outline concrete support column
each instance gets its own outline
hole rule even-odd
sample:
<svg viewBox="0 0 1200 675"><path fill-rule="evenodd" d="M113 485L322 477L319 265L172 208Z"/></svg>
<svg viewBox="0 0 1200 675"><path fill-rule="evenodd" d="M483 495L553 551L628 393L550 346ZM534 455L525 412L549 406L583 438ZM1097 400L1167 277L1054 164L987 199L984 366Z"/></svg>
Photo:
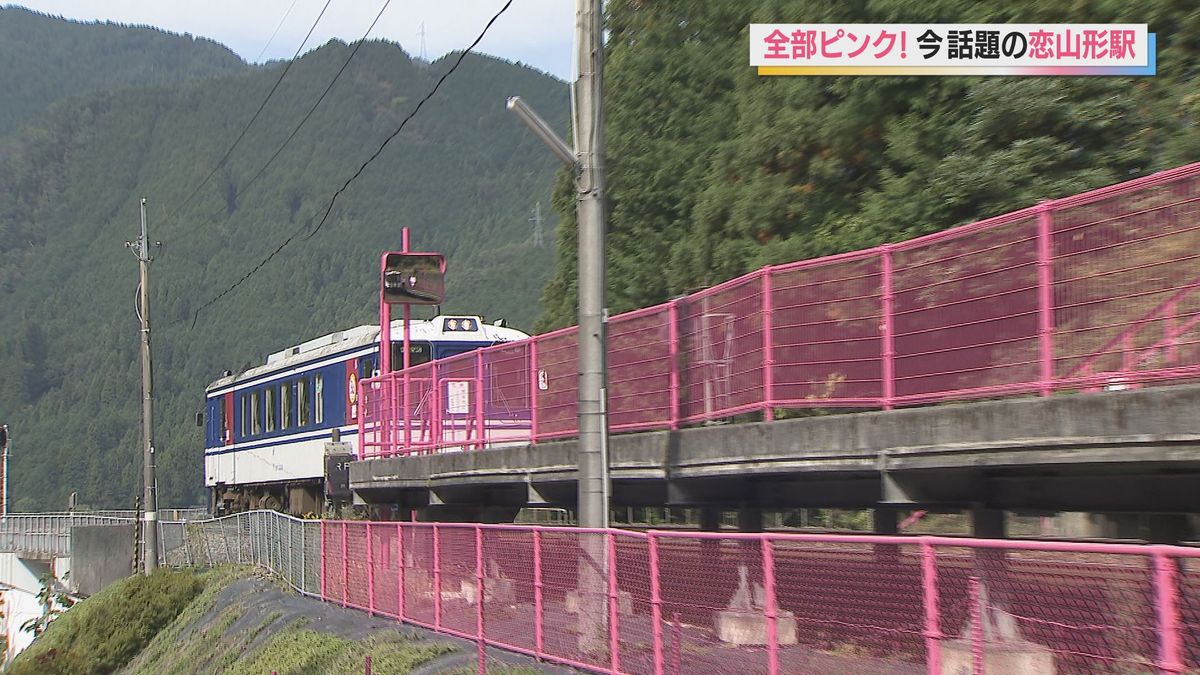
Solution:
<svg viewBox="0 0 1200 675"><path fill-rule="evenodd" d="M897 509L876 507L872 513L873 533L883 535L895 535L899 534L899 515Z"/></svg>
<svg viewBox="0 0 1200 675"><path fill-rule="evenodd" d="M899 525L898 510L890 508L877 508L872 511L873 533L883 535L899 535ZM900 546L896 545L881 544L873 547L876 561L881 565L894 566L899 564L900 554Z"/></svg>
<svg viewBox="0 0 1200 675"><path fill-rule="evenodd" d="M977 507L971 509L972 535L977 538L994 539L1002 539L1007 538L1005 519L1005 512L1002 510Z"/></svg>
<svg viewBox="0 0 1200 675"><path fill-rule="evenodd" d="M699 518L700 517L699 527L701 531L712 532L717 532L720 528L720 524L722 511L719 507L711 506L704 506L700 508Z"/></svg>
<svg viewBox="0 0 1200 675"><path fill-rule="evenodd" d="M740 532L749 533L759 533L763 531L763 518L762 509L755 507L743 506L738 509L738 528Z"/></svg>

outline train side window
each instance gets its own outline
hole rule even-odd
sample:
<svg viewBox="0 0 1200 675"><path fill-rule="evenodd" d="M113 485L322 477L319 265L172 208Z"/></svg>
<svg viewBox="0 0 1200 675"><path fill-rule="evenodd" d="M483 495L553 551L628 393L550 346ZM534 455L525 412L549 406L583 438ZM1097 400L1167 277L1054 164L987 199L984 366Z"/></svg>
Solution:
<svg viewBox="0 0 1200 675"><path fill-rule="evenodd" d="M275 410L275 404L274 387L269 386L263 390L264 398L265 413L264 417L265 423L265 432L273 432L275 429L275 421L276 417Z"/></svg>
<svg viewBox="0 0 1200 675"><path fill-rule="evenodd" d="M241 403L241 422L240 427L241 437L244 438L249 435L249 396L247 392L243 392L239 395Z"/></svg>
<svg viewBox="0 0 1200 675"><path fill-rule="evenodd" d="M308 382L307 378L300 378L297 382L298 423L299 426L303 427L309 425L310 413L310 405L308 391Z"/></svg>
<svg viewBox="0 0 1200 675"><path fill-rule="evenodd" d="M250 393L251 425L251 434L257 434L261 433L261 409L259 391L255 390Z"/></svg>
<svg viewBox="0 0 1200 675"><path fill-rule="evenodd" d="M323 423L323 376L317 373L314 377L314 417L317 424Z"/></svg>
<svg viewBox="0 0 1200 675"><path fill-rule="evenodd" d="M290 428L291 424L291 399L290 394L292 383L286 382L279 385L279 393L281 410L280 417L280 428L284 430Z"/></svg>

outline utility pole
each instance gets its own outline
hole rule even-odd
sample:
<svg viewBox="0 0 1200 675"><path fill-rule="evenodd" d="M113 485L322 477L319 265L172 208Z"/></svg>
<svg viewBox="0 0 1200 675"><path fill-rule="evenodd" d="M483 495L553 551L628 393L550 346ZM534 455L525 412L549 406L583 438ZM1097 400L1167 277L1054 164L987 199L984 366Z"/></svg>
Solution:
<svg viewBox="0 0 1200 675"><path fill-rule="evenodd" d="M602 0L577 0L577 21L578 77L574 89L576 113L574 132L579 169L577 183L578 217L579 331L579 455L578 490L579 526L605 529L608 525L608 482L606 364L606 230L604 145L601 91L603 60L602 27Z"/></svg>
<svg viewBox="0 0 1200 675"><path fill-rule="evenodd" d="M9 428L7 424L0 425L0 455L0 471L3 475L2 480L2 504L0 504L0 517L7 517L9 510L9 491L8 466L9 450L11 439Z"/></svg>
<svg viewBox="0 0 1200 675"><path fill-rule="evenodd" d="M543 221L540 206L540 200L535 205L535 210L529 221L534 224L533 237L533 245L539 248L544 248Z"/></svg>
<svg viewBox="0 0 1200 675"><path fill-rule="evenodd" d="M149 254L149 242L147 237L146 210L147 200L143 197L140 204L140 236L136 242L126 242L126 246L130 248L139 262L139 286L137 312L140 320L143 406L142 416L143 428L143 516L142 520L144 552L143 557L143 571L150 575L157 567L157 518L156 477L153 430L153 388L149 302L149 266L152 260Z"/></svg>

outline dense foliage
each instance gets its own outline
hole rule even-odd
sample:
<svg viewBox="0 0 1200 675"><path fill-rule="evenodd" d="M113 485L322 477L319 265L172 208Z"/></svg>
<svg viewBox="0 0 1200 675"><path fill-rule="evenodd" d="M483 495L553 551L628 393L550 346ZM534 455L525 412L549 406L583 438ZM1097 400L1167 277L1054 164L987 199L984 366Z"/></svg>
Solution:
<svg viewBox="0 0 1200 675"><path fill-rule="evenodd" d="M84 675L114 672L132 659L198 595L204 585L195 572L163 569L149 576L136 575L114 584L64 613L27 649L20 654L6 672L16 674Z"/></svg>
<svg viewBox="0 0 1200 675"><path fill-rule="evenodd" d="M182 81L187 78L232 73L247 67L229 48L206 39L174 35L150 28L64 21L14 6L0 7L0 110L0 135L10 132L37 117L50 104L66 96L121 87L151 86Z"/></svg>
<svg viewBox="0 0 1200 675"><path fill-rule="evenodd" d="M609 304L614 312L652 304L767 264L825 255L903 239L1200 159L1200 97L1195 86L1200 60L1200 11L1192 1L1163 0L1129 3L1108 0L977 2L970 0L846 0L658 2L614 0L608 3L610 35L606 68L606 127L610 173ZM759 77L747 63L747 23L1077 22L1146 22L1158 38L1158 76L1150 78ZM570 192L564 180L555 200L561 215L557 275L545 290L543 328L575 323L575 221Z"/></svg>
<svg viewBox="0 0 1200 675"><path fill-rule="evenodd" d="M537 294L552 273L553 245L536 247L528 217L536 201L549 201L555 164L548 152L504 110L505 97L519 93L562 128L568 111L566 86L541 72L488 57L470 56L407 128L343 195L325 227L310 237L332 194L384 140L458 55L429 64L415 63L393 43L367 42L306 125L259 179L249 182L317 99L350 53L351 46L335 41L304 56L292 69L235 154L190 201L184 201L218 160L278 78L283 64L152 87L107 90L60 100L23 129L0 138L0 418L13 427L12 494L17 510L62 507L69 492L78 491L81 506L129 507L140 483L138 331L134 308L137 265L122 243L138 234L138 197L149 197L150 237L163 242L151 271L160 490L164 504L196 503L202 499L202 436L192 422L207 384L222 372L261 363L266 354L326 333L374 320L379 252L399 247L401 226L413 227L413 247L449 255L449 302L443 310L481 312L526 328L538 312ZM296 233L300 235L243 285L192 321L195 311ZM53 61L79 26L61 21L62 37L45 36L23 49ZM161 55L150 46L141 58L161 65L180 46L174 44ZM187 38L160 36L201 50L210 47ZM90 25L92 32L123 31L114 25Z"/></svg>

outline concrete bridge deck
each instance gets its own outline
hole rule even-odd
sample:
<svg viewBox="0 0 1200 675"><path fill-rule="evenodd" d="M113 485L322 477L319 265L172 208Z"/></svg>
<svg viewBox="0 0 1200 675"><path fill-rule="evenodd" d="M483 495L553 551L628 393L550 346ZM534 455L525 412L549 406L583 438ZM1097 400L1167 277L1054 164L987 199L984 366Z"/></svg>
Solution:
<svg viewBox="0 0 1200 675"><path fill-rule="evenodd" d="M1068 511L1188 513L1200 508L1200 384L1041 398L1008 399L875 412L851 413L610 437L613 506L682 505L766 508L820 507L873 508L890 507ZM424 508L449 518L502 519L507 511L524 506L574 506L576 443L571 440L483 451L367 460L350 465L350 486L365 502Z"/></svg>

